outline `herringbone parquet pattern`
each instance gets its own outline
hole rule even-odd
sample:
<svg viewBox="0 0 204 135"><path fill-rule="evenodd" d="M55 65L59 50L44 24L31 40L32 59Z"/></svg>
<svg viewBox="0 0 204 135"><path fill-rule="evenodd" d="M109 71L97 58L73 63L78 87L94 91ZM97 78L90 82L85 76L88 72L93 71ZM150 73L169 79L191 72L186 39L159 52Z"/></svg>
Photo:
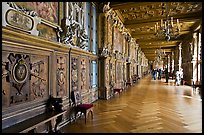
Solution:
<svg viewBox="0 0 204 135"><path fill-rule="evenodd" d="M115 97L109 100L99 100L94 103L94 118L92 119L89 117L87 120L87 124L85 124L83 116L74 122L70 123L62 128L61 131L64 133L130 133L202 133L202 102L200 97L198 93L193 92L191 87L187 86L174 86L173 80L170 80L168 84L165 83L164 80L153 80L148 76L143 79L137 84L129 88L120 95L115 95Z"/></svg>

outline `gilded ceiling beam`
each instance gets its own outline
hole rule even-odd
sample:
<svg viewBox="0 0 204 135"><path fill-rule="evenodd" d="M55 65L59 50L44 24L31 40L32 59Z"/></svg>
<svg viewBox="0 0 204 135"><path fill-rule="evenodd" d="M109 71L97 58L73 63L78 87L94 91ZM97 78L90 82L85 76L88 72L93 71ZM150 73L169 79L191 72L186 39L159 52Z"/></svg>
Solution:
<svg viewBox="0 0 204 135"><path fill-rule="evenodd" d="M129 20L124 21L125 26L128 28L134 27L139 25L143 25L145 24L147 25L153 22L156 22L154 23L161 21L159 20L164 19L167 17L154 17L150 19L135 20L131 20L127 21ZM173 16L174 20L179 19L180 22L186 22L194 20L194 21L197 20L201 20L202 18L202 12L195 12L197 13L192 13L180 15L175 15Z"/></svg>
<svg viewBox="0 0 204 135"><path fill-rule="evenodd" d="M111 2L110 7L114 9L112 10L125 9L134 8L135 7L148 5L153 2L116 2L118 3ZM154 4L161 4L161 2L154 2Z"/></svg>
<svg viewBox="0 0 204 135"><path fill-rule="evenodd" d="M155 50L157 49L151 49L150 51L146 50L146 51L142 49L142 51L146 54L150 54L155 53ZM172 50L170 49L164 49L166 53L167 52L172 52Z"/></svg>

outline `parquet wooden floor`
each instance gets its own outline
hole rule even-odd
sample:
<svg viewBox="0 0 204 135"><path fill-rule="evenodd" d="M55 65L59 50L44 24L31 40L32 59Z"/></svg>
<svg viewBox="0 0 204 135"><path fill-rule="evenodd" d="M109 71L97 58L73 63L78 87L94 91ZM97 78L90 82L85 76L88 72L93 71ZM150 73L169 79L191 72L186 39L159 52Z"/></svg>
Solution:
<svg viewBox="0 0 204 135"><path fill-rule="evenodd" d="M84 123L84 117L79 118L75 121L66 125L61 128L61 132L66 133L202 133L202 100L198 92L194 91L190 86L174 86L174 80L169 79L169 83L165 83L165 79L159 80L152 80L151 76L147 76L139 81L140 82L130 87L121 94L120 95L116 95L112 98L108 100L99 100L94 103L94 112L93 119L90 117L87 118L87 124Z"/></svg>

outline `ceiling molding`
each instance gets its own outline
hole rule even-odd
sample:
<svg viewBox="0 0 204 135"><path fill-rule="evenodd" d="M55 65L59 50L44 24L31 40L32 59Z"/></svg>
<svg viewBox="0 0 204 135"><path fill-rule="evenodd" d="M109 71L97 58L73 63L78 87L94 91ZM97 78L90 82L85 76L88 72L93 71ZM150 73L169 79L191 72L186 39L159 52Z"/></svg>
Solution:
<svg viewBox="0 0 204 135"><path fill-rule="evenodd" d="M122 9L126 9L127 8L128 9L132 7L138 6L142 6L152 3L150 2L114 2L116 3L112 2L111 1L110 7L114 9L115 10ZM159 4L162 2L154 2Z"/></svg>
<svg viewBox="0 0 204 135"><path fill-rule="evenodd" d="M180 22L191 21L193 20L191 19L196 20L202 20L202 11L200 12L192 13L185 15L187 14L183 15L185 14L181 15L175 15L173 16L174 20L179 19ZM130 27L133 25L146 24L150 23L155 22L155 23L160 21L162 19L166 19L166 17L154 17L150 19L140 20L136 20L124 21L124 23L128 29Z"/></svg>

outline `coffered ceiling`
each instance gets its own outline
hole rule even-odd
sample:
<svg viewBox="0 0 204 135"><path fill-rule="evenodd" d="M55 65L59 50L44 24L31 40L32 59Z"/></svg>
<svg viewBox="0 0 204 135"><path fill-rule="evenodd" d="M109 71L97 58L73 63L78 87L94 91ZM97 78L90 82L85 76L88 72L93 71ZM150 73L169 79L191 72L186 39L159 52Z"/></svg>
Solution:
<svg viewBox="0 0 204 135"><path fill-rule="evenodd" d="M135 38L148 60L154 60L155 56L155 50L159 48L165 49L165 52L171 52L174 47L178 45L181 41L185 39L185 35L189 34L190 33L197 27L202 23L202 2L111 2L110 4L110 8L112 8L117 14L121 20L132 36L134 38ZM156 22L160 22L161 19L166 20L167 10L166 5L167 7L167 3L169 7L169 16L174 18L174 24L176 24L176 19L179 19L180 25L180 35L178 38L172 39L169 41L164 40L166 39L157 38L155 35L155 26Z"/></svg>

